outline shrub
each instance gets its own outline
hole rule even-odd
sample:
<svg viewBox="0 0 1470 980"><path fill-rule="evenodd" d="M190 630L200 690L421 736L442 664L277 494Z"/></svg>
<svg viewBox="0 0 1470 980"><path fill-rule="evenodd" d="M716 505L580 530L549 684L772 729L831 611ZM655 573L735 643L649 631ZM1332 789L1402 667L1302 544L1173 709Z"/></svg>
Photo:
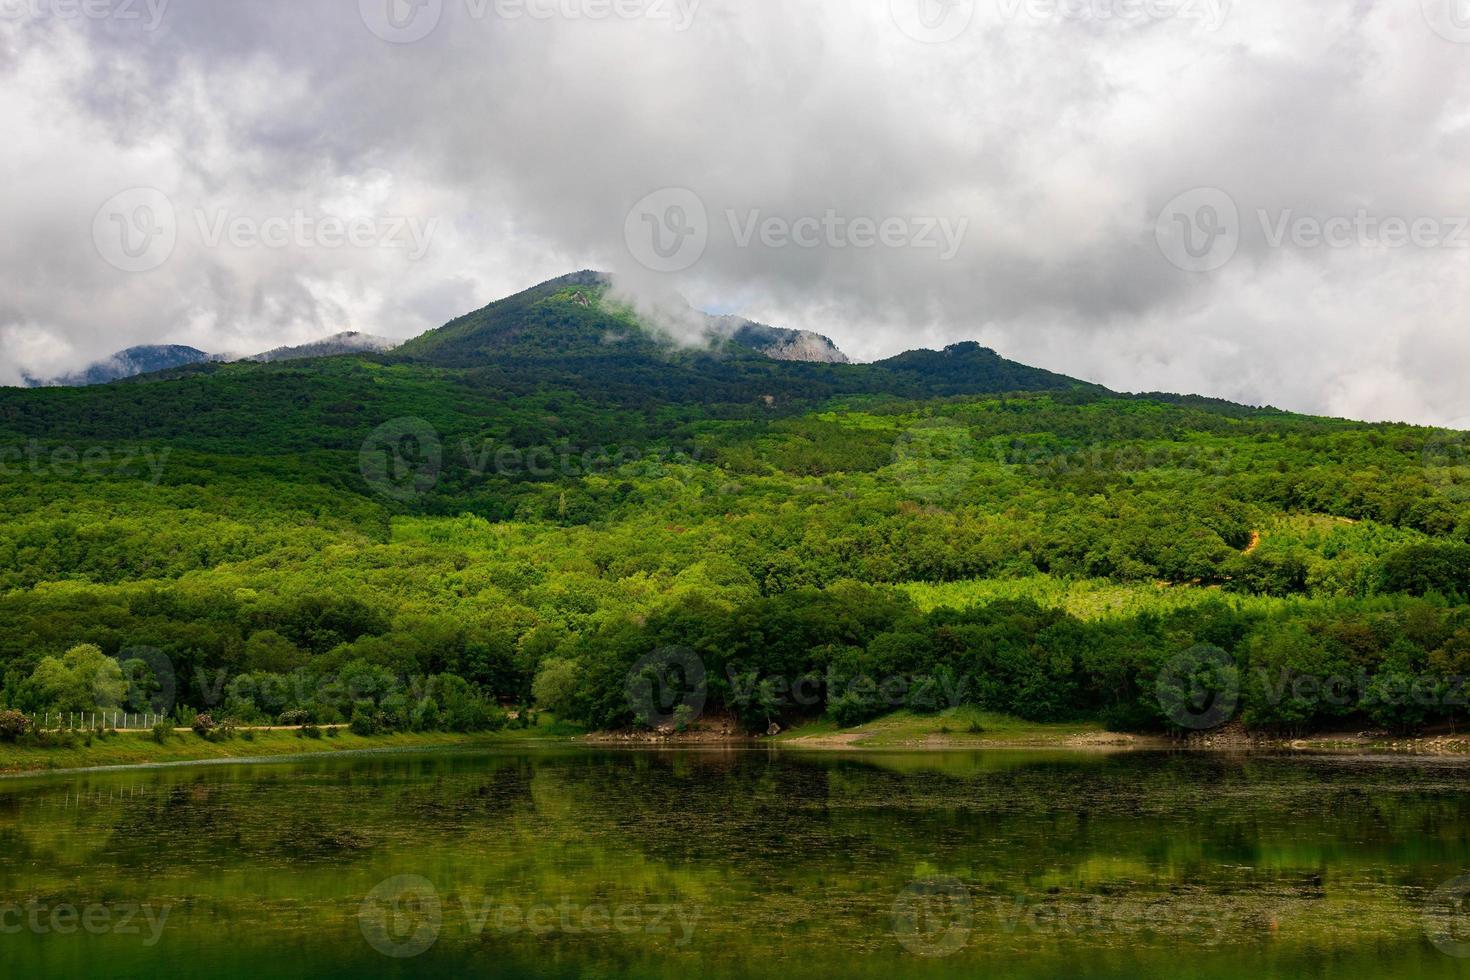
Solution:
<svg viewBox="0 0 1470 980"><path fill-rule="evenodd" d="M410 719L412 728L417 731L435 731L443 726L443 715L436 701L431 698L424 698L417 703L412 710Z"/></svg>
<svg viewBox="0 0 1470 980"><path fill-rule="evenodd" d="M318 724L337 724L347 722L347 718L342 712L332 705L317 703L311 709L312 721Z"/></svg>
<svg viewBox="0 0 1470 980"><path fill-rule="evenodd" d="M74 740L70 733L49 733L37 730L33 730L23 735L17 740L17 744L27 748L37 748L70 747L74 746Z"/></svg>
<svg viewBox="0 0 1470 980"><path fill-rule="evenodd" d="M250 698L230 697L225 701L223 709L228 716L243 722L258 723L264 720L265 716Z"/></svg>
<svg viewBox="0 0 1470 980"><path fill-rule="evenodd" d="M1400 734L1410 733L1424 725L1429 714L1429 705L1444 703L1443 685L1432 684L1417 676L1402 663L1390 663L1373 676L1363 693L1360 704L1375 725Z"/></svg>
<svg viewBox="0 0 1470 980"><path fill-rule="evenodd" d="M412 726L412 708L407 696L401 693L397 693L384 699L379 708L374 722L380 731L391 732L409 730Z"/></svg>
<svg viewBox="0 0 1470 980"><path fill-rule="evenodd" d="M376 732L374 721L369 712L364 710L359 710L354 712L350 725L351 734L364 737L371 736Z"/></svg>
<svg viewBox="0 0 1470 980"><path fill-rule="evenodd" d="M542 664L533 682L533 696L536 702L559 715L568 716L581 716L583 672L579 663L565 659L550 659Z"/></svg>
<svg viewBox="0 0 1470 980"><path fill-rule="evenodd" d="M308 724L312 720L310 714L306 711L299 709L293 709L282 712L278 717L277 723L282 726L298 727Z"/></svg>
<svg viewBox="0 0 1470 980"><path fill-rule="evenodd" d="M309 723L302 726L298 733L298 737L304 737L312 739L319 739L323 737L322 729L318 726L314 724Z"/></svg>
<svg viewBox="0 0 1470 980"><path fill-rule="evenodd" d="M174 731L174 726L172 721L168 720L159 720L154 723L151 729L151 735L154 741L159 744L163 744Z"/></svg>
<svg viewBox="0 0 1470 980"><path fill-rule="evenodd" d="M0 712L0 741L13 743L34 727L32 720L19 711L7 710Z"/></svg>
<svg viewBox="0 0 1470 980"><path fill-rule="evenodd" d="M877 716L880 712L871 699L856 691L848 690L829 701L828 710L834 722L841 728L854 727L870 720Z"/></svg>
<svg viewBox="0 0 1470 980"><path fill-rule="evenodd" d="M204 713L200 713L195 716L192 722L191 726L194 732L202 738L208 739L210 735L217 726L211 715Z"/></svg>
<svg viewBox="0 0 1470 980"><path fill-rule="evenodd" d="M1470 544L1430 542L1409 546L1395 551L1383 560L1379 573L1379 584L1382 591L1422 595L1433 592L1464 595L1470 592Z"/></svg>
<svg viewBox="0 0 1470 980"><path fill-rule="evenodd" d="M523 702L515 710L515 717L509 719L506 727L518 729L536 729L539 725L539 713L536 708Z"/></svg>

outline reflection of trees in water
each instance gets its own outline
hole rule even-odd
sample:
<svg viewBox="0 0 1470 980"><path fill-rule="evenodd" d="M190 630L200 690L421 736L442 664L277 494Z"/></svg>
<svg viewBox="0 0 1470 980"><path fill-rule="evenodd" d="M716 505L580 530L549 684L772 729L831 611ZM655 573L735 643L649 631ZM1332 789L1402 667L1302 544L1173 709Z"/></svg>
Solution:
<svg viewBox="0 0 1470 980"><path fill-rule="evenodd" d="M15 855L42 854L57 868L71 864L127 869L130 873L169 874L190 868L253 862L274 865L337 861L397 839L403 827L430 832L465 820L491 826L500 822L519 801L526 799L533 767L525 760L481 760L478 766L447 760L406 760L399 766L377 760L336 768L269 766L210 769L187 774L160 772L143 794L63 808L55 797L76 792L70 785L48 787L20 798L19 806L0 812L0 834L14 838L0 861L7 865Z"/></svg>
<svg viewBox="0 0 1470 980"><path fill-rule="evenodd" d="M923 861L956 868L983 867L988 875L1022 878L1040 866L1084 883L1095 877L1086 868L1097 856L1127 862L1159 879L1234 887L1243 867L1254 867L1257 880L1277 874L1285 882L1307 882L1330 864L1338 875L1378 877L1380 867L1429 861L1450 866L1470 858L1462 830L1470 821L1470 799L1455 787L1464 770L1454 764L1365 765L1353 762L1250 759L1198 754L1166 757L1138 755L977 771L971 775L917 771L901 772L854 757L652 752L540 769L536 786L537 807L548 813L553 796L583 831L617 835L650 855L677 862L723 862L759 873L790 874L793 867L819 865L834 873L880 862L903 868Z"/></svg>
<svg viewBox="0 0 1470 980"><path fill-rule="evenodd" d="M1174 936L1207 943L1252 941L1292 921L1348 945L1361 933L1392 940L1414 927L1413 887L1470 859L1470 848L1458 837L1470 816L1470 801L1448 782L1459 770L1234 758L1210 755L1138 756L993 766L986 759L967 774L946 758L938 772L895 766L892 757L693 752L595 756L538 765L532 791L536 812L525 830L563 848L563 858L583 870L622 863L661 888L660 868L718 882L705 891L727 920L706 926L715 932L821 937L829 944L867 948L881 932L893 898L923 868L960 878L989 917L979 927L1000 930L997 950L1105 931L1112 937ZM1336 921L1330 907L1345 902L1364 918L1350 928Z"/></svg>
<svg viewBox="0 0 1470 980"><path fill-rule="evenodd" d="M304 764L130 774L138 794L71 808L54 806L57 797L114 784L111 777L87 777L14 791L0 810L0 871L9 885L55 880L169 881L170 895L197 895L230 909L268 870L304 901L347 900L389 874L416 872L433 878L448 902L472 901L682 901L706 909L702 930L731 937L748 930L856 945L875 942L896 894L924 870L961 879L987 911L1022 894L1085 918L1103 900L1108 910L1161 903L1164 914L1193 923L1223 900L1248 929L1275 921L1277 910L1372 894L1401 912L1403 888L1432 887L1470 863L1470 797L1460 791L1464 769L1452 763L1398 764L1189 755L1055 758L1035 763L1020 755L820 755L721 750L661 752L565 751L333 760Z"/></svg>

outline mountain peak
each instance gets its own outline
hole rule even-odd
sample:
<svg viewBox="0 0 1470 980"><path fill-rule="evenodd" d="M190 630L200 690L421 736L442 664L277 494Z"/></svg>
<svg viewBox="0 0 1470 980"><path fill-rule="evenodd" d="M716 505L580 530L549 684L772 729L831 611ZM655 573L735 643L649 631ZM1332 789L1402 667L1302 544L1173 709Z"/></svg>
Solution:
<svg viewBox="0 0 1470 980"><path fill-rule="evenodd" d="M805 330L773 327L747 320L741 320L730 337L738 344L750 348L775 360L814 363L848 364L852 362L829 337Z"/></svg>
<svg viewBox="0 0 1470 980"><path fill-rule="evenodd" d="M28 375L23 376L27 387L76 387L103 384L135 376L187 365L220 360L218 356L191 347L180 345L141 345L128 348L78 371L47 380L38 379Z"/></svg>
<svg viewBox="0 0 1470 980"><path fill-rule="evenodd" d="M385 353L399 346L398 341L353 331L346 331L305 345L281 347L242 359L248 361L266 363L360 353Z"/></svg>
<svg viewBox="0 0 1470 980"><path fill-rule="evenodd" d="M429 332L401 347L400 355L459 367L486 356L571 356L609 353L612 348L649 354L672 349L711 349L729 343L775 360L845 364L850 361L829 338L807 331L772 327L740 317L712 315L697 309L672 291L649 297L625 295L612 275L584 269L546 281Z"/></svg>

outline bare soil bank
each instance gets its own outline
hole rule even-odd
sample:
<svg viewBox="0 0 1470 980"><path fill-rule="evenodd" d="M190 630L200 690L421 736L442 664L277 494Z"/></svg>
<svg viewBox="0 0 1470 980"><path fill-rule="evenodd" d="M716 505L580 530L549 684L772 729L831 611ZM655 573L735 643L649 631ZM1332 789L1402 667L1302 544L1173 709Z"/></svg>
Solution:
<svg viewBox="0 0 1470 980"><path fill-rule="evenodd" d="M599 732L586 735L579 741L598 746L767 746L807 750L850 751L889 749L912 751L942 751L996 749L1059 749L1100 752L1181 750L1230 752L1263 751L1371 753L1393 752L1434 755L1470 755L1470 734L1441 733L1398 736L1383 732L1320 733L1306 736L1283 736L1249 732L1239 722L1214 731L1181 738L1114 732L1083 726L1069 732L1064 725L1028 726L1019 722L1000 731L959 732L951 731L913 731L914 725L895 724L889 719L884 719L852 730L831 730L828 726L813 725L762 736L740 734L725 724L687 730Z"/></svg>

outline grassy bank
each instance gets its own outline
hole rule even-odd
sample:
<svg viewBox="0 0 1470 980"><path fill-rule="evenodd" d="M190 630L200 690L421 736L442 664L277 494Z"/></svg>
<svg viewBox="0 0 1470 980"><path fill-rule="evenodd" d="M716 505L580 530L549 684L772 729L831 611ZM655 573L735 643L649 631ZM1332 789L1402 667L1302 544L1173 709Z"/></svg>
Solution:
<svg viewBox="0 0 1470 980"><path fill-rule="evenodd" d="M0 745L0 774L81 768L271 757L391 748L436 748L480 744L504 744L536 738L563 738L579 734L579 728L544 718L538 727L483 734L427 733L395 733L358 737L345 728L322 732L321 738L312 738L296 730L258 730L240 734L228 740L208 741L189 731L180 730L159 744L150 732L128 731L92 738L90 746L79 736L74 744L44 747L23 745Z"/></svg>
<svg viewBox="0 0 1470 980"><path fill-rule="evenodd" d="M1096 722L1037 723L965 706L926 716L905 710L845 730L824 719L791 729L771 740L790 748L834 750L887 749L927 750L1004 748L1077 749L1081 750L1182 748L1191 750L1236 752L1249 749L1341 753L1400 753L1430 755L1470 755L1470 735L1437 731L1405 735L1324 732L1300 736L1249 733L1239 724L1177 740L1161 734L1130 734L1113 732Z"/></svg>
<svg viewBox="0 0 1470 980"><path fill-rule="evenodd" d="M1059 747L1134 743L1136 738L1108 732L1097 722L1033 723L1012 716L982 711L971 706L961 706L935 714L918 714L907 711L895 712L855 728L841 729L830 721L818 721L790 730L777 737L777 741L795 747L832 748L955 747L960 748L1012 747Z"/></svg>

